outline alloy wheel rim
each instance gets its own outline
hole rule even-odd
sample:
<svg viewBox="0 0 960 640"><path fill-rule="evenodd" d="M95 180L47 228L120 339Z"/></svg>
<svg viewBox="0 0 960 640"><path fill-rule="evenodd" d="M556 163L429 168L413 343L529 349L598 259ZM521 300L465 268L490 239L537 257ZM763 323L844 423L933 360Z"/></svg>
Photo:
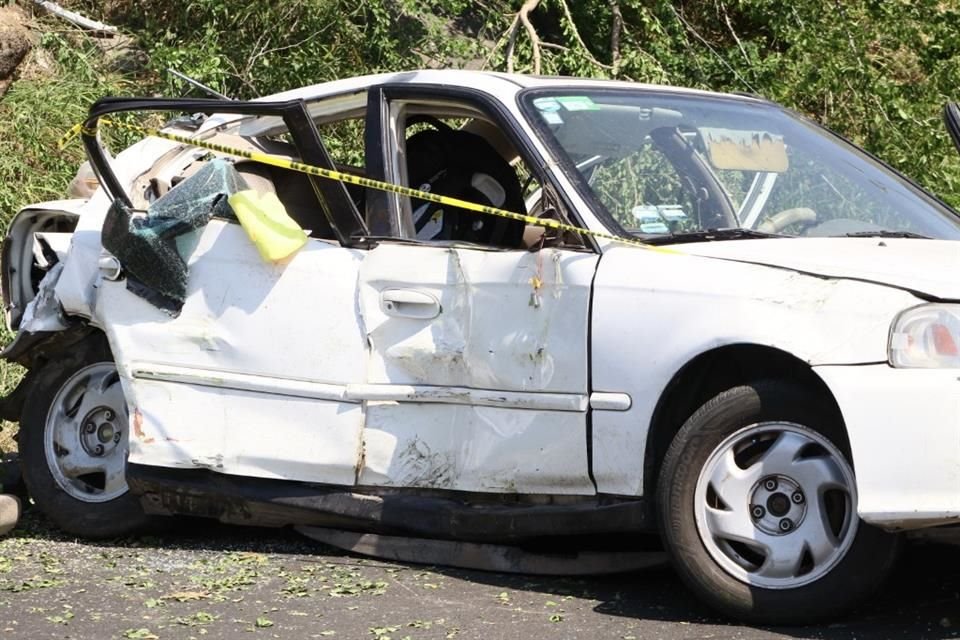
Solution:
<svg viewBox="0 0 960 640"><path fill-rule="evenodd" d="M87 366L74 374L58 389L47 415L44 432L44 451L48 467L55 482L65 493L82 502L95 503L107 502L123 495L129 490L124 476L128 447L127 438L128 412L118 372L113 363L103 362Z"/></svg>
<svg viewBox="0 0 960 640"><path fill-rule="evenodd" d="M771 589L790 589L812 583L829 573L846 555L856 534L858 524L855 481L852 469L840 451L826 438L806 427L789 422L766 422L748 426L727 437L711 454L699 475L695 492L695 519L699 535L710 556L730 575L748 585Z"/></svg>

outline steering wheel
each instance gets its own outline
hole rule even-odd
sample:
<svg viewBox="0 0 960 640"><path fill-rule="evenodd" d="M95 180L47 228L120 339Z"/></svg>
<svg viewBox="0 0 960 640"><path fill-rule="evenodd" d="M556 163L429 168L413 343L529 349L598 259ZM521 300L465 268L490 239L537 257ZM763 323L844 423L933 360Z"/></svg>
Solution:
<svg viewBox="0 0 960 640"><path fill-rule="evenodd" d="M765 220L757 226L757 230L766 233L778 233L793 224L800 224L803 230L816 224L817 220L817 215L814 210L806 207L797 207L784 210L777 213Z"/></svg>

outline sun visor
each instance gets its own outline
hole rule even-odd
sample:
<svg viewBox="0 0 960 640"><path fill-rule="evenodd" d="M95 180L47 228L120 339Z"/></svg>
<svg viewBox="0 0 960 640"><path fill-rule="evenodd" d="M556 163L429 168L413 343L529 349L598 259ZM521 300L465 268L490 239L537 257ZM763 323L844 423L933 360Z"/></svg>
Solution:
<svg viewBox="0 0 960 640"><path fill-rule="evenodd" d="M785 144L782 136L764 132L702 127L698 130L702 137L710 164L716 169L728 170L783 173L788 169L789 163Z"/></svg>

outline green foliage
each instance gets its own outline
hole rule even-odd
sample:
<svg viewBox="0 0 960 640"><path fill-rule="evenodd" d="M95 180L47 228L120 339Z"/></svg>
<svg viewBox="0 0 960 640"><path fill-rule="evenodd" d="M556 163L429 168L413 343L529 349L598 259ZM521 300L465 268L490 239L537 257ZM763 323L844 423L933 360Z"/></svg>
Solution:
<svg viewBox="0 0 960 640"><path fill-rule="evenodd" d="M786 4L769 0L707 0L696 4L664 0L542 0L530 16L539 37L543 73L617 78L718 90L754 92L810 116L861 145L956 205L960 203L960 162L940 120L942 105L960 94L960 33L954 28L960 15L959 4L934 0L899 2L860 0L829 2L800 0ZM532 38L522 38L513 54L517 70L529 71L533 67ZM508 48L503 46L493 60L498 67L507 66ZM618 40L614 7L623 17Z"/></svg>
<svg viewBox="0 0 960 640"><path fill-rule="evenodd" d="M82 120L92 102L105 95L127 93L132 89L117 76L104 72L98 63L99 53L91 42L79 35L69 37L63 33L51 30L43 35L40 45L53 61L54 72L15 82L0 103L0 216L5 225L19 208L30 203L63 198L68 184L84 157L80 144L61 151L57 149L57 140L74 124Z"/></svg>
<svg viewBox="0 0 960 640"><path fill-rule="evenodd" d="M470 39L449 39L449 16L469 9L470 3L459 0L417 2L406 0L384 3L359 3L348 0L291 0L281 3L238 0L195 0L185 3L169 3L164 0L123 0L109 4L105 17L137 35L141 45L149 55L151 69L160 75L160 90L175 95L183 89L179 80L160 73L169 67L196 78L232 97L249 98L315 83L363 74L419 67L436 62L444 63L455 57L473 57L481 49ZM87 2L85 9L97 15L102 11L101 3Z"/></svg>
<svg viewBox="0 0 960 640"><path fill-rule="evenodd" d="M44 72L34 72L14 83L0 102L0 222L5 228L14 214L25 205L65 197L66 188L84 158L81 145L74 145L62 151L57 148L58 139L74 124L82 120L92 102L105 95L128 93L132 90L125 80L104 70L101 64L102 54L93 42L78 32L64 31L55 23L46 23L53 28L45 30L38 44L42 55L52 68ZM3 361L0 365L0 395L6 395L14 389L23 376L23 368ZM0 453L16 450L15 427L7 422L0 426ZM0 330L0 343L7 343L12 337L5 328Z"/></svg>
<svg viewBox="0 0 960 640"><path fill-rule="evenodd" d="M64 31L61 23L47 31L42 45L53 53L61 72L51 79L18 82L2 102L4 162L0 167L0 206L6 215L21 202L60 196L67 175L81 158L77 146L64 154L49 154L53 140L99 95L121 92L178 94L190 90L163 70L170 66L234 97L247 98L314 83L367 73L447 66L622 79L760 94L808 115L858 143L955 204L960 204L960 162L939 119L943 103L957 95L960 78L960 4L938 0L893 1L863 0L836 1L710 0L695 3L672 0L486 0L392 0L358 3L351 0L190 0L181 4L161 0L77 0L68 5L112 23L134 36L150 62L130 86L98 68L91 43ZM346 127L327 138L339 157L356 163L354 127ZM526 6L529 28L518 12Z"/></svg>
<svg viewBox="0 0 960 640"><path fill-rule="evenodd" d="M960 80L960 4L938 0L895 1L865 0L836 1L708 0L696 3L662 0L545 0L533 4L515 0L395 0L361 3L344 0L290 0L283 2L228 0L194 0L182 4L159 0L119 0L105 5L86 0L82 8L134 32L150 57L150 67L163 93L181 92L181 84L161 72L170 65L234 97L249 97L353 75L431 66L459 66L533 72L538 58L540 73L622 79L760 94L808 115L858 143L955 204L960 204L960 162L939 120L943 102L956 97ZM526 4L531 31L518 18L518 10Z"/></svg>

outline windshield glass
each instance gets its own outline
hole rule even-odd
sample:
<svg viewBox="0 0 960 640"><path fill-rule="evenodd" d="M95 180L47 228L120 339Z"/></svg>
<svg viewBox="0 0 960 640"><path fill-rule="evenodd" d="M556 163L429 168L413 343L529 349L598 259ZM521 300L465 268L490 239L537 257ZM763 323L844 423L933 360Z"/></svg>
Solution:
<svg viewBox="0 0 960 640"><path fill-rule="evenodd" d="M895 232L947 239L960 239L960 220L955 213L891 170L824 129L774 105L718 96L682 96L643 90L595 89L584 91L536 91L523 96L525 111L571 171L575 173L614 232L667 242L686 233L735 228L793 236L840 236Z"/></svg>

